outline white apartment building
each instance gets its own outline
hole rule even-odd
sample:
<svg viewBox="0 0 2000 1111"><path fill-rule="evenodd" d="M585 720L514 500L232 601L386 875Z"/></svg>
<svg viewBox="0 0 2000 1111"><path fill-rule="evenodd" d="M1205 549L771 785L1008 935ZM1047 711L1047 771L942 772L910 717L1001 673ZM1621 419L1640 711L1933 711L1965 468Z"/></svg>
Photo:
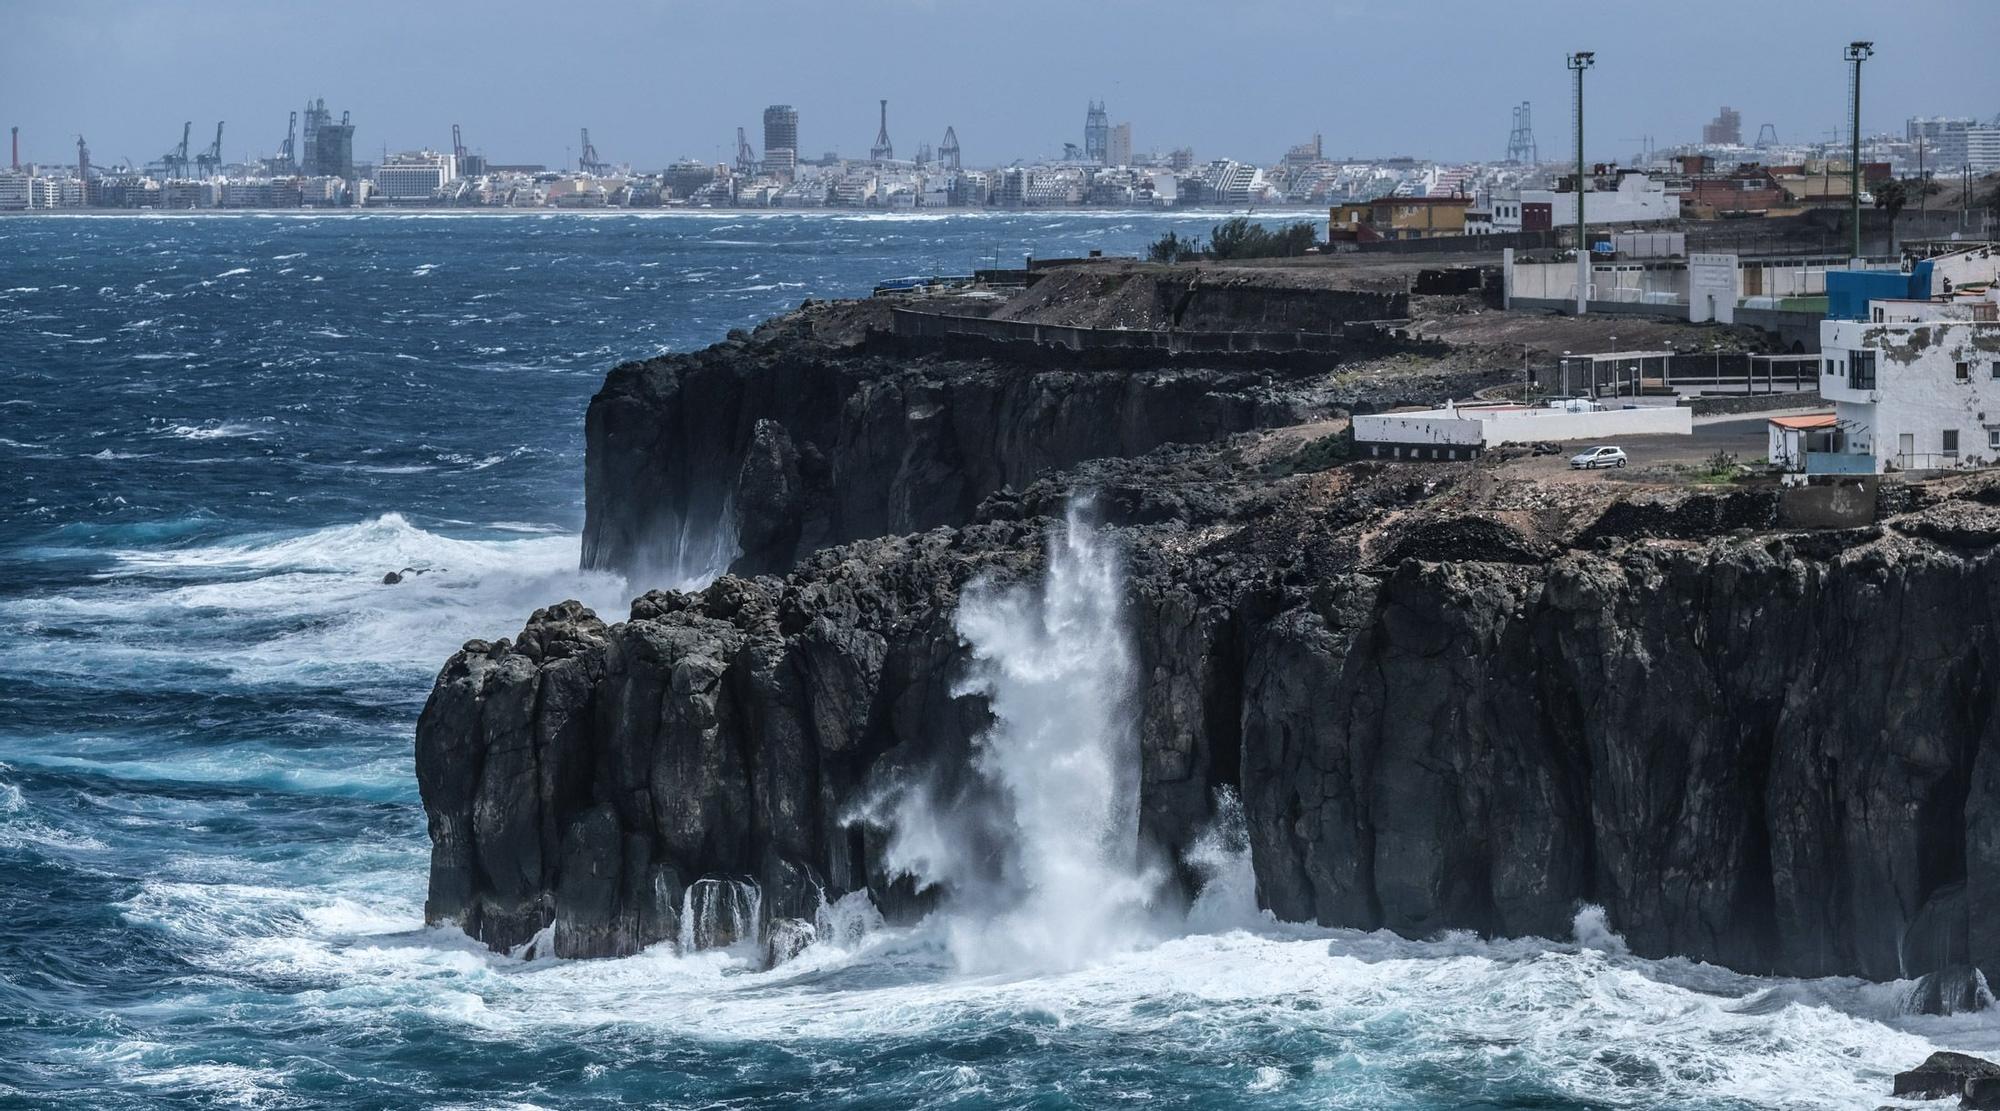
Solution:
<svg viewBox="0 0 2000 1111"><path fill-rule="evenodd" d="M1641 173L1624 173L1618 178L1617 188L1592 190L1583 194L1587 223L1594 225L1643 223L1675 220L1681 217L1681 197L1667 192L1664 182ZM1523 230L1523 206L1547 205L1552 225L1557 228L1573 227L1576 220L1578 194L1572 191L1520 190L1516 195L1495 197L1492 210L1494 231L1511 232Z"/></svg>
<svg viewBox="0 0 2000 1111"><path fill-rule="evenodd" d="M1824 462L1809 457L1807 470L1878 473L1888 470L1946 469L2000 464L2000 307L1990 292L1985 299L1949 301L1871 300L1869 320L1825 320L1821 327L1821 395L1835 404L1836 458Z"/></svg>
<svg viewBox="0 0 2000 1111"><path fill-rule="evenodd" d="M31 179L26 172L7 170L0 170L0 211L18 211L28 209L32 204Z"/></svg>
<svg viewBox="0 0 2000 1111"><path fill-rule="evenodd" d="M377 192L389 201L429 199L456 177L454 157L431 149L394 154L381 165L376 174Z"/></svg>

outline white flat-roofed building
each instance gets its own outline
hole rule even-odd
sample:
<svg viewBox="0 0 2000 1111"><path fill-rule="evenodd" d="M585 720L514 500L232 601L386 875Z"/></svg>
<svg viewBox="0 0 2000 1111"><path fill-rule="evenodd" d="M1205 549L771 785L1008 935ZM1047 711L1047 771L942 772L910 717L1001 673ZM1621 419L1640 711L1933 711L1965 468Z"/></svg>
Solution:
<svg viewBox="0 0 2000 1111"><path fill-rule="evenodd" d="M1692 432L1692 410L1674 404L1609 406L1583 399L1570 399L1553 405L1533 407L1510 403L1449 405L1439 409L1354 416L1352 425L1357 457L1389 460L1444 461L1476 459L1486 449L1506 444L1590 440L1609 442L1624 436L1671 434L1686 435Z"/></svg>
<svg viewBox="0 0 2000 1111"><path fill-rule="evenodd" d="M0 211L18 211L28 209L32 203L31 177L23 171L0 170Z"/></svg>
<svg viewBox="0 0 2000 1111"><path fill-rule="evenodd" d="M1873 300L1868 320L1827 320L1822 324L1820 393L1834 404L1838 435L1833 452L1808 458L1807 472L1842 473L1965 468L2000 464L2000 306L1989 299L1945 301Z"/></svg>
<svg viewBox="0 0 2000 1111"><path fill-rule="evenodd" d="M431 150L421 150L393 155L378 168L376 175L377 192L389 201L401 201L429 199L456 177L454 159L451 155Z"/></svg>

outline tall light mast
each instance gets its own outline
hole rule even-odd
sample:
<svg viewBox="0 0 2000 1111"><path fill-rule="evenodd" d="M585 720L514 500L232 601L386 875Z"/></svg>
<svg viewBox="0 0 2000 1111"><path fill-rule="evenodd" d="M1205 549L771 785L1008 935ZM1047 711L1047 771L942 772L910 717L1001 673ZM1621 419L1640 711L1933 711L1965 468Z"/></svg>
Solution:
<svg viewBox="0 0 2000 1111"><path fill-rule="evenodd" d="M1576 312L1580 317L1588 311L1590 257L1585 208L1586 167L1584 149L1584 71L1594 65L1594 52L1581 51L1570 54L1566 62L1574 77L1573 110L1575 128L1576 190L1576 247L1577 267Z"/></svg>
<svg viewBox="0 0 2000 1111"><path fill-rule="evenodd" d="M1845 48L1844 58L1851 64L1850 89L1850 191L1852 234L1852 258L1859 259L1863 251L1863 240L1861 223L1860 120L1862 63L1874 54L1873 42L1856 40Z"/></svg>

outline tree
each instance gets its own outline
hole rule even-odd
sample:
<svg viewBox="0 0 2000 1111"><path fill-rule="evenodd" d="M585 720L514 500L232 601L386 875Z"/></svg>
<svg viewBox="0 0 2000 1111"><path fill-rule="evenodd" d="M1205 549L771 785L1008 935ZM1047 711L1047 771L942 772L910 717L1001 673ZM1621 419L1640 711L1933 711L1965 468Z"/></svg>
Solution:
<svg viewBox="0 0 2000 1111"><path fill-rule="evenodd" d="M1199 241L1193 237L1185 238L1179 237L1175 231L1169 230L1166 234L1155 240L1148 248L1147 257L1149 261L1169 263L1187 261L1198 257L1202 252L1202 247Z"/></svg>
<svg viewBox="0 0 2000 1111"><path fill-rule="evenodd" d="M1880 183L1873 189L1874 205L1877 209L1885 210L1892 222L1913 198L1911 188L1906 181L1891 179Z"/></svg>

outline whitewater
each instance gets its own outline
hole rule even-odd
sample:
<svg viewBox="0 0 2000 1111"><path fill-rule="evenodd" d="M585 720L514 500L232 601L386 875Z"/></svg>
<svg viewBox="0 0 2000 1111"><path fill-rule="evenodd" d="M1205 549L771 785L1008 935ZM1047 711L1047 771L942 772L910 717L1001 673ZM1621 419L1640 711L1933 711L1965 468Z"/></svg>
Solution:
<svg viewBox="0 0 2000 1111"><path fill-rule="evenodd" d="M874 281L1009 256L1131 252L1162 231L1201 232L1214 217L1134 213L898 219L735 214L29 219L0 221L0 1105L100 1107L1074 1106L1871 1108L1888 1104L1889 1077L1936 1048L2000 1049L1993 1018L1908 1015L1905 985L1763 979L1684 961L1639 959L1585 906L1568 938L1491 940L1455 934L1420 940L1280 923L1258 910L1233 799L1185 862L1202 883L1192 907L1163 896L1163 868L1135 838L1121 551L1082 506L1053 539L1045 579L968 590L957 624L976 661L961 683L995 707L977 756L992 805L970 812L937 804L918 776L876 802L896 834L896 865L940 892L939 912L914 927L887 927L853 896L823 910L815 944L768 971L753 944L589 962L496 953L421 920L429 845L411 768L411 729L438 666L463 640L513 635L532 608L575 596L610 618L623 614L633 584L578 570L584 404L614 362L699 346L811 297L863 294Z"/></svg>

